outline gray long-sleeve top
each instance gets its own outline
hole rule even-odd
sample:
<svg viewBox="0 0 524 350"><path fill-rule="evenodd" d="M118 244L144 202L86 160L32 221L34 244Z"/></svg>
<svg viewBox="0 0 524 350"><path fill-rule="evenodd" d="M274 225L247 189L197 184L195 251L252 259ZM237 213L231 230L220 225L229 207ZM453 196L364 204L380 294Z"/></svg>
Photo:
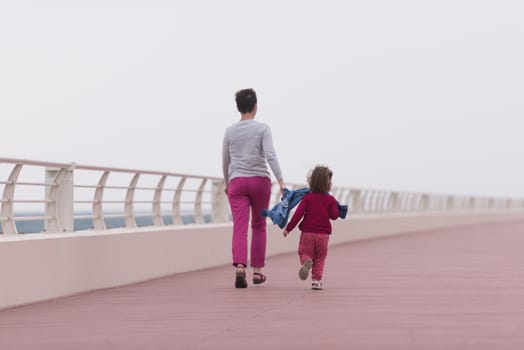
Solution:
<svg viewBox="0 0 524 350"><path fill-rule="evenodd" d="M223 150L222 165L224 178L227 184L232 178L239 177L264 176L270 177L266 162L268 163L273 173L277 180L282 180L282 175L278 159L273 144L271 131L269 126L255 120L252 119L248 120L242 120L232 125L226 129L223 142Z"/></svg>

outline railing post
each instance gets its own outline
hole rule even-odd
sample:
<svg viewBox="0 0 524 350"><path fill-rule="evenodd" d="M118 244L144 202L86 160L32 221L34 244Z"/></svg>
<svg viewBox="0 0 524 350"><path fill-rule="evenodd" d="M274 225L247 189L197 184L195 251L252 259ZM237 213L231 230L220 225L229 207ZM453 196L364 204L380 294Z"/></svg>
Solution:
<svg viewBox="0 0 524 350"><path fill-rule="evenodd" d="M138 181L140 177L140 173L135 173L128 187L126 195L125 206L124 205L125 220L124 220L126 228L133 228L137 227L134 210L134 195Z"/></svg>
<svg viewBox="0 0 524 350"><path fill-rule="evenodd" d="M367 213L372 212L372 206L373 194L372 190L365 190L361 192L361 212L363 213Z"/></svg>
<svg viewBox="0 0 524 350"><path fill-rule="evenodd" d="M343 194L344 189L339 187L334 187L336 188L332 188L331 193L332 191L333 198L334 196L337 200L340 199L342 192Z"/></svg>
<svg viewBox="0 0 524 350"><path fill-rule="evenodd" d="M196 194L194 203L195 223L199 224L203 224L205 223L203 215L202 206L202 197L205 186L207 180L205 177L201 182Z"/></svg>
<svg viewBox="0 0 524 350"><path fill-rule="evenodd" d="M374 211L377 212L382 212L383 210L383 198L382 191L378 190L379 191L374 191Z"/></svg>
<svg viewBox="0 0 524 350"><path fill-rule="evenodd" d="M74 232L74 219L73 170L64 168L45 168L45 181L46 185L45 196L45 213L44 228L46 232Z"/></svg>
<svg viewBox="0 0 524 350"><path fill-rule="evenodd" d="M401 212L405 210L405 194L401 192L399 192L397 198L397 212Z"/></svg>
<svg viewBox="0 0 524 350"><path fill-rule="evenodd" d="M229 222L229 206L227 198L224 191L225 189L225 185L224 181L212 181L212 222Z"/></svg>
<svg viewBox="0 0 524 350"><path fill-rule="evenodd" d="M14 196L16 185L17 180L22 168L23 164L16 164L13 169L8 179L8 183L5 185L2 198L1 211L1 221L3 232L3 234L10 235L15 235L18 233L14 219Z"/></svg>
<svg viewBox="0 0 524 350"><path fill-rule="evenodd" d="M424 211L428 211L430 208L430 198L428 194L423 194L421 198L421 210Z"/></svg>
<svg viewBox="0 0 524 350"><path fill-rule="evenodd" d="M462 210L466 209L465 201L464 196L459 196L461 197L454 197L455 207L455 209L459 209Z"/></svg>
<svg viewBox="0 0 524 350"><path fill-rule="evenodd" d="M351 196L352 200L351 202L352 212L354 213L358 213L362 212L361 192L361 190L351 190Z"/></svg>
<svg viewBox="0 0 524 350"><path fill-rule="evenodd" d="M97 185L93 201L93 228L96 230L103 230L106 228L105 223L103 211L103 201L104 191L110 171L104 171Z"/></svg>
<svg viewBox="0 0 524 350"><path fill-rule="evenodd" d="M162 215L161 208L161 201L163 188L167 177L166 175L163 175L160 179L155 190L153 201L153 224L156 226L161 226L165 225Z"/></svg>
<svg viewBox="0 0 524 350"><path fill-rule="evenodd" d="M391 212L398 212L400 208L399 193L397 192L392 192L389 197L388 200L387 210Z"/></svg>
<svg viewBox="0 0 524 350"><path fill-rule="evenodd" d="M366 192L364 196L365 200L364 202L365 204L365 210L366 212L375 213L377 212L376 202L377 192L376 190L370 190Z"/></svg>
<svg viewBox="0 0 524 350"><path fill-rule="evenodd" d="M455 200L453 196L449 196L447 197L446 208L448 210L453 210L455 207Z"/></svg>
<svg viewBox="0 0 524 350"><path fill-rule="evenodd" d="M183 220L182 219L180 210L181 208L181 202L182 192L185 184L186 178L187 177L182 177L179 181L173 198L172 211L172 216L173 224L179 225L183 224Z"/></svg>

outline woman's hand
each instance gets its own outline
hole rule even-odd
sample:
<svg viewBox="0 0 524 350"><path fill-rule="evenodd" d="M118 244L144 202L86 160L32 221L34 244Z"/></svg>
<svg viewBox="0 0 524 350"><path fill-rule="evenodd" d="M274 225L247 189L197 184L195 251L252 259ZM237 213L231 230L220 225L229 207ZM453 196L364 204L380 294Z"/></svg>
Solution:
<svg viewBox="0 0 524 350"><path fill-rule="evenodd" d="M288 237L286 236L290 233L288 231L284 229L283 232L283 236L286 237Z"/></svg>
<svg viewBox="0 0 524 350"><path fill-rule="evenodd" d="M283 180L282 179L278 181L280 189L280 193L283 194L285 188L285 184Z"/></svg>

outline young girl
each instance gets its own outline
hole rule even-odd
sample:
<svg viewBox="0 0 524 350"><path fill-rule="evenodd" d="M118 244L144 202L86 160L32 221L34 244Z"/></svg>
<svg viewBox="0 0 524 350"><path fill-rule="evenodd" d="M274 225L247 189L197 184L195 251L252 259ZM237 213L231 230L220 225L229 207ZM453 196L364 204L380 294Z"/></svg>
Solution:
<svg viewBox="0 0 524 350"><path fill-rule="evenodd" d="M328 243L331 232L331 226L330 219L335 220L339 217L338 201L329 193L331 188L332 172L328 167L322 166L317 166L308 174L308 182L311 192L305 194L298 206L294 214L283 232L284 238L290 233L301 219L299 226L301 234L298 253L302 266L299 271L299 276L301 280L306 280L312 268L312 289L319 290L323 289L322 278L325 260L327 256Z"/></svg>

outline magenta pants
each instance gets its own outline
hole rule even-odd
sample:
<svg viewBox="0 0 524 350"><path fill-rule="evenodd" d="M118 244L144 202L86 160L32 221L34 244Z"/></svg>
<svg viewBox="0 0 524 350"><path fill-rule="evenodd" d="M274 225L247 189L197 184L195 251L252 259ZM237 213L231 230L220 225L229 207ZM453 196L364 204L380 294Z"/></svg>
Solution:
<svg viewBox="0 0 524 350"><path fill-rule="evenodd" d="M271 194L271 180L266 177L238 177L232 179L229 183L227 193L232 214L233 222L232 253L233 263L234 267L240 264L247 266L248 256L248 230L250 215L251 212L251 241L250 254L252 267L264 267L265 263L267 232L266 227L266 217L261 215L262 210L268 208Z"/></svg>

